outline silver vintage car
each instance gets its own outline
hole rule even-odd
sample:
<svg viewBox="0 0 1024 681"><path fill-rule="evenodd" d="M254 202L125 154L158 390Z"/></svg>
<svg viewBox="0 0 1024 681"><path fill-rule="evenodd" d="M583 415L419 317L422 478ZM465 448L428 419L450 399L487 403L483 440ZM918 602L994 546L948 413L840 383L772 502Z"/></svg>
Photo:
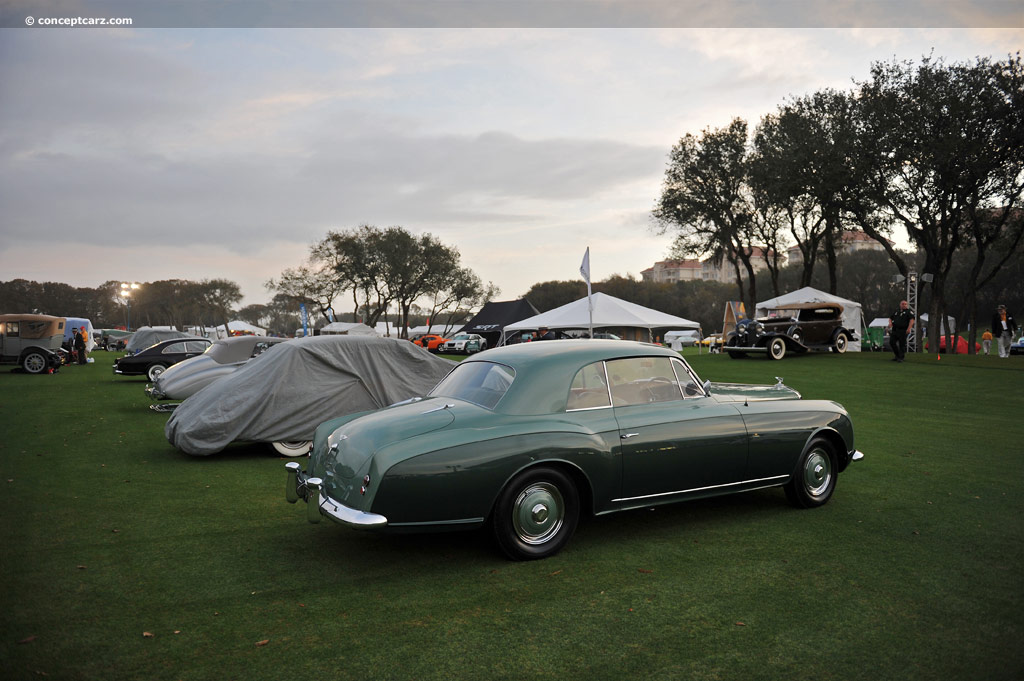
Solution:
<svg viewBox="0 0 1024 681"><path fill-rule="evenodd" d="M156 377L155 381L146 388L146 393L152 398L158 400L184 400L212 382L233 372L250 359L259 355L273 346L288 339L259 336L237 336L216 341L202 354L174 365Z"/></svg>

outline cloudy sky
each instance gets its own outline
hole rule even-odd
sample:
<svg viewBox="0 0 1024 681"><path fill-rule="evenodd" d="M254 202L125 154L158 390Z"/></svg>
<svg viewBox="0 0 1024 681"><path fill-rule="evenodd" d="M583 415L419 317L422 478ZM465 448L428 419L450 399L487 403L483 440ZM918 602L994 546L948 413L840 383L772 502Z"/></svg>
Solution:
<svg viewBox="0 0 1024 681"><path fill-rule="evenodd" d="M666 255L671 239L652 232L649 221L670 148L681 136L744 117L752 125L788 98L866 78L872 61L937 56L953 62L986 55L999 59L1024 47L1022 12L970 15L963 8L1003 7L1005 2L936 3L961 9L929 23L957 28L822 28L857 23L846 18L791 21L795 28L744 26L755 22L667 21L673 27L571 28L572 21L544 21L554 29L497 19L475 28L449 28L459 21L417 19L416 26L362 28L345 19L328 28L283 28L293 22L279 20L277 29L244 17L232 28L224 20L136 21L131 28L48 28L26 25L17 3L5 1L0 33L0 280L21 278L93 287L109 279L228 278L240 284L246 304L267 301L264 281L304 262L310 245L331 230L371 224L431 233L460 250L464 264L501 288L501 300L518 297L537 281L576 278L584 250L590 246L593 278L638 273ZM77 16L92 3L61 3L49 16ZM106 7L95 16L132 16ZM531 3L514 0L525 14Z"/></svg>

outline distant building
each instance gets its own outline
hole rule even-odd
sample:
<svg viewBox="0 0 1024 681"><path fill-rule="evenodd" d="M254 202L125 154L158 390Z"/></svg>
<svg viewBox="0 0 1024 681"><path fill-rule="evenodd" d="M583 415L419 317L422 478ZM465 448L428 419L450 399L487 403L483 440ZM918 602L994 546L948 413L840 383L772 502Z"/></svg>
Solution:
<svg viewBox="0 0 1024 681"><path fill-rule="evenodd" d="M703 278L703 270L702 263L694 258L687 260L668 260L656 262L653 267L643 270L641 274L643 280L661 283L674 283L678 281L686 281L699 280Z"/></svg>
<svg viewBox="0 0 1024 681"><path fill-rule="evenodd" d="M843 233L837 250L837 254L846 254L865 250L884 251L884 246L878 241L859 230L850 230ZM803 262L803 256L799 246L794 245L787 250L789 264L798 264ZM895 245L892 241L887 239L890 245Z"/></svg>
<svg viewBox="0 0 1024 681"><path fill-rule="evenodd" d="M680 281L715 281L725 283L736 283L735 269L725 259L717 267L710 258L703 261L694 259L668 260L656 262L653 266L642 271L641 275L643 280L659 283L674 283ZM764 248L754 247L751 261L756 273L767 267Z"/></svg>
<svg viewBox="0 0 1024 681"><path fill-rule="evenodd" d="M702 279L709 281L714 281L731 284L736 283L736 271L732 264L724 259L716 266L710 258L702 262ZM756 274L767 268L767 259L773 252L762 247L753 247L751 257L751 264ZM746 278L746 269L741 264L742 275Z"/></svg>

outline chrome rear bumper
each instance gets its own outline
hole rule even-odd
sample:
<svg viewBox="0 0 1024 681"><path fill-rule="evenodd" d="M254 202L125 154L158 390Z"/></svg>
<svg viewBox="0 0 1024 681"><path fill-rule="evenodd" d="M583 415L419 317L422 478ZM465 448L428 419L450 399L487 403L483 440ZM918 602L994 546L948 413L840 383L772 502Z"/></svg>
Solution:
<svg viewBox="0 0 1024 681"><path fill-rule="evenodd" d="M386 527L388 520L383 516L350 508L338 503L323 493L323 482L320 478L307 476L301 469L300 463L290 462L286 464L287 473L286 500L290 503L296 503L300 498L307 502L307 520L311 523L319 523L322 515L340 524L359 529L376 529Z"/></svg>

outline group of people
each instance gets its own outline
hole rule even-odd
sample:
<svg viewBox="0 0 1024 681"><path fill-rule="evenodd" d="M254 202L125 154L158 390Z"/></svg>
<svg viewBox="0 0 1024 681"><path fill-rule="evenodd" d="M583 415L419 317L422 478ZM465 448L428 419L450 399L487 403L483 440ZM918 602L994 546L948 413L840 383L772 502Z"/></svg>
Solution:
<svg viewBox="0 0 1024 681"><path fill-rule="evenodd" d="M76 328L72 328L73 337L66 343L67 349L72 355L79 365L83 365L87 363L88 332L86 327Z"/></svg>
<svg viewBox="0 0 1024 681"><path fill-rule="evenodd" d="M1010 356L1010 347L1018 328L1013 316L1008 313L1005 305L1000 304L992 318L991 328L986 330L982 335L982 345L984 354L989 355L993 340L997 340L999 356L1005 358ZM906 354L908 335L912 332L915 321L915 316L913 311L909 309L908 301L902 300L898 310L890 316L887 330L890 334L890 345L894 355L892 361L903 362Z"/></svg>

